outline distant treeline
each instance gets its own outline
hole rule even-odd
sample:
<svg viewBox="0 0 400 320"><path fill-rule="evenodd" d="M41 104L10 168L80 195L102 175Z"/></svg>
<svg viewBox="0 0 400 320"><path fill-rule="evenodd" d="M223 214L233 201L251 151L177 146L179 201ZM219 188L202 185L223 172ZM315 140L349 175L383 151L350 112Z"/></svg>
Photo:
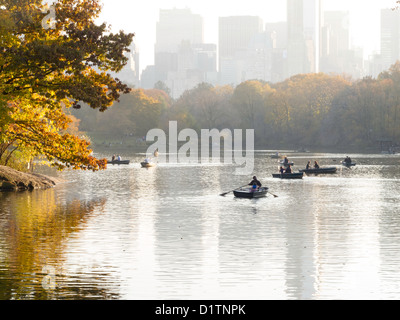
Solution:
<svg viewBox="0 0 400 320"><path fill-rule="evenodd" d="M196 130L207 129L255 129L256 146L269 147L351 147L376 147L379 140L390 140L394 143L400 142L400 61L376 78L369 77L355 81L345 76L322 74L305 74L294 76L280 83L272 84L256 80L244 82L237 86L213 86L205 82L186 92L177 100L170 99L167 90L155 89L150 90L132 89L130 93L122 96L120 101L102 114L89 108L76 109L71 113L80 120L80 130L92 133L107 134L111 137L127 136L142 137L151 129L160 128L168 132L168 122L174 120L178 121L179 130L189 127Z"/></svg>

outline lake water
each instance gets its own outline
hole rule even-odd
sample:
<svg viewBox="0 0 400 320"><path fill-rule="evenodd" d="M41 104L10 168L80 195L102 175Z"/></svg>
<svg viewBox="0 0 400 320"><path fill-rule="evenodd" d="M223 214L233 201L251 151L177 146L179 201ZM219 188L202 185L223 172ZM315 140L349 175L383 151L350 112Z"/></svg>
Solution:
<svg viewBox="0 0 400 320"><path fill-rule="evenodd" d="M189 299L245 299L400 299L400 156L351 154L358 165L350 170L339 165L344 154L288 154L297 169L304 167L308 160L318 160L322 166L338 166L339 170L336 175L310 176L298 181L272 179L272 173L277 171L277 161L269 157L270 151L257 151L254 174L276 195L256 200L235 199L232 193L222 198L220 194L249 183L252 177L234 175L234 166L194 164L190 165L164 164L148 169L139 168L143 154L123 155L133 161L128 166L111 166L106 170L98 173L69 171L57 174L66 181L51 190L20 193L0 193L0 299L128 299L132 300Z"/></svg>

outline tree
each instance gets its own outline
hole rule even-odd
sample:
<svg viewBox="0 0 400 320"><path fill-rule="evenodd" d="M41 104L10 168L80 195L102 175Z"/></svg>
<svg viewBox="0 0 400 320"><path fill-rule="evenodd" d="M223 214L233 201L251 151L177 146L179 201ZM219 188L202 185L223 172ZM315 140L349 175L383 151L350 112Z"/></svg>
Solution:
<svg viewBox="0 0 400 320"><path fill-rule="evenodd" d="M54 161L54 165L60 168L71 167L74 169L97 169L97 167L103 167L107 164L102 160L98 160L88 154L88 150L89 142L67 132L59 132L68 130L68 125L73 121L60 109L52 109L45 106L32 106L29 100L21 100L17 102L9 103L10 114L12 115L12 122L7 127L8 147L13 147L4 162L7 166L9 157L18 149L29 150L31 157L43 155L50 161Z"/></svg>
<svg viewBox="0 0 400 320"><path fill-rule="evenodd" d="M171 91L163 81L159 81L155 83L154 88L155 89L164 91L169 97L171 93Z"/></svg>
<svg viewBox="0 0 400 320"><path fill-rule="evenodd" d="M282 143L292 143L296 145L309 145L320 144L327 130L325 126L328 115L332 106L332 102L338 93L350 84L340 76L331 76L321 73L319 74L305 74L293 76L285 81L274 86L275 91L271 96L267 104L266 113L266 120L273 129L268 130L273 133L273 138Z"/></svg>
<svg viewBox="0 0 400 320"><path fill-rule="evenodd" d="M240 84L236 87L232 97L232 102L233 108L241 122L240 124L243 129L254 129L257 142L265 141L266 126L265 125L265 100L273 93L273 89L267 84L256 80L251 81L247 81Z"/></svg>
<svg viewBox="0 0 400 320"><path fill-rule="evenodd" d="M0 123L0 136L1 150L8 144L7 148L31 148L35 154L43 154L59 168L68 167L97 170L105 167L105 162L92 157L88 142L65 132L70 120L62 108L81 108L82 102L93 108L103 112L129 90L127 86L107 73L108 70L119 72L128 60L124 55L132 41L134 35L121 32L114 34L109 32L109 28L106 24L96 25L95 20L99 15L101 8L99 0L59 0L54 3L55 21L50 28L43 28L42 23L46 15L42 10L42 2L38 0L0 0L0 114L8 114Z"/></svg>
<svg viewBox="0 0 400 320"><path fill-rule="evenodd" d="M124 96L119 103L114 104L107 113L99 116L98 123L99 131L108 132L113 134L124 135L133 134L139 137L145 136L150 129L158 128L163 105L158 99L153 98L146 94L146 90L140 89L133 89L130 93Z"/></svg>

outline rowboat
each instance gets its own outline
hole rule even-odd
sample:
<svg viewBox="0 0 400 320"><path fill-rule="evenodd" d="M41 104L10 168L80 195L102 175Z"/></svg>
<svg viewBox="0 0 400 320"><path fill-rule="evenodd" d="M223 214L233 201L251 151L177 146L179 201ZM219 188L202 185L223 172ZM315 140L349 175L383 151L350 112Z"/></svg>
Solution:
<svg viewBox="0 0 400 320"><path fill-rule="evenodd" d="M272 160L273 159L279 159L283 157L283 156L279 154L275 154L270 156Z"/></svg>
<svg viewBox="0 0 400 320"><path fill-rule="evenodd" d="M300 170L298 171L307 174L333 174L337 172L337 168L335 167L329 167L325 168L321 168L315 169L317 168L310 169L306 169Z"/></svg>
<svg viewBox="0 0 400 320"><path fill-rule="evenodd" d="M265 187L259 188L259 189L255 191L250 187L243 187L233 191L235 197L240 198L245 198L250 199L257 198L261 198L266 196L268 192L269 188Z"/></svg>
<svg viewBox="0 0 400 320"><path fill-rule="evenodd" d="M286 166L286 167L290 165L291 166L295 165L294 164L293 162L289 162L285 163L284 160L282 160L278 163L280 163L280 165L285 166Z"/></svg>
<svg viewBox="0 0 400 320"><path fill-rule="evenodd" d="M286 179L303 179L304 174L302 173L284 173L282 174L273 174L273 178Z"/></svg>
<svg viewBox="0 0 400 320"><path fill-rule="evenodd" d="M156 163L144 161L142 163L141 161L141 165L144 169L145 168L155 167L156 165Z"/></svg>
<svg viewBox="0 0 400 320"><path fill-rule="evenodd" d="M356 166L356 163L352 162L353 163L349 163L344 161L343 160L342 165L348 167Z"/></svg>
<svg viewBox="0 0 400 320"><path fill-rule="evenodd" d="M115 161L111 160L107 160L107 164L118 165L126 165L130 164L130 160L113 160Z"/></svg>

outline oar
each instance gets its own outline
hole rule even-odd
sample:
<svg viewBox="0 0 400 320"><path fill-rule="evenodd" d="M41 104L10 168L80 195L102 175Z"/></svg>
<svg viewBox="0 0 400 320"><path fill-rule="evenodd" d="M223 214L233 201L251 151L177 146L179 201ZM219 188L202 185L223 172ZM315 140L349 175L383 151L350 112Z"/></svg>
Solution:
<svg viewBox="0 0 400 320"><path fill-rule="evenodd" d="M278 198L278 196L274 194L272 194L272 193L268 191L268 193L269 193L275 197L276 198Z"/></svg>
<svg viewBox="0 0 400 320"><path fill-rule="evenodd" d="M235 189L225 193L220 194L220 196L225 196L230 193L237 189L239 189L237 188ZM241 187L238 187L241 188L248 186L248 185L248 184Z"/></svg>

